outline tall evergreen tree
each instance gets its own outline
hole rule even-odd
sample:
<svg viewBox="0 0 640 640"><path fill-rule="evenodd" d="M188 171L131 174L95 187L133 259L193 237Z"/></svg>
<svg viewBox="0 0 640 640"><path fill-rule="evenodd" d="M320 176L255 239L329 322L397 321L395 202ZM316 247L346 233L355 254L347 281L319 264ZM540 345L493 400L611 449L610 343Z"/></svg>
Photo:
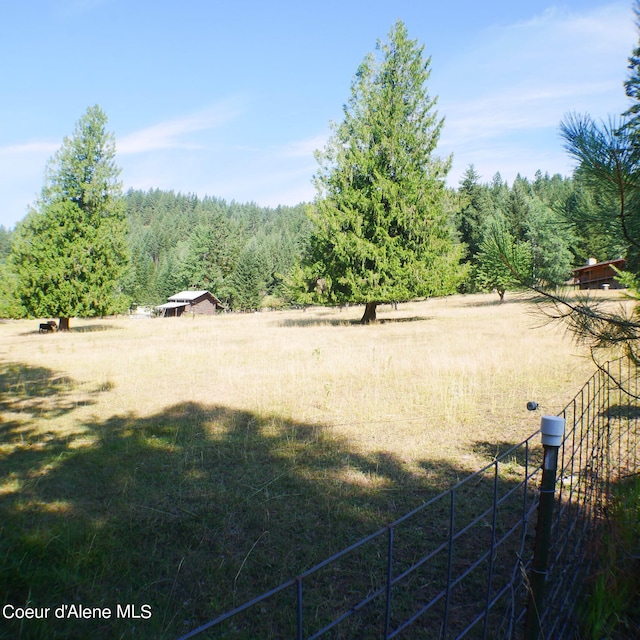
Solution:
<svg viewBox="0 0 640 640"><path fill-rule="evenodd" d="M445 179L451 161L433 156L444 123L435 110L436 99L429 96L426 84L430 74L430 59L423 58L423 47L408 37L405 25L399 20L390 32L388 43L377 43L381 58L369 54L360 66L352 83L351 92L342 123L333 127L333 134L324 150L316 155L320 167L314 179L318 195L312 215L316 227L310 241L310 251L297 275L303 302L367 303L362 323L375 321L377 304L453 292L457 285L461 248L454 243L452 229L445 208Z"/></svg>
<svg viewBox="0 0 640 640"><path fill-rule="evenodd" d="M552 209L536 198L531 198L528 204L528 210L524 225L524 236L530 247L532 262L531 276L533 280L550 287L556 287L565 283L571 276L572 261L573 256L569 248L573 239L566 225Z"/></svg>
<svg viewBox="0 0 640 640"><path fill-rule="evenodd" d="M483 207L483 197L486 191L480 183L480 176L475 170L472 163L465 171L460 182L459 194L462 201L462 206L457 218L460 237L466 248L467 257L472 258L478 252L482 239L481 235Z"/></svg>
<svg viewBox="0 0 640 640"><path fill-rule="evenodd" d="M242 245L242 241L239 226L223 216L217 215L206 223L202 223L195 227L189 237L181 271L182 277L191 287L209 290L216 295L223 298L228 295L227 279L234 270Z"/></svg>
<svg viewBox="0 0 640 640"><path fill-rule="evenodd" d="M256 243L250 241L240 254L234 271L230 278L230 283L232 306L234 310L251 311L258 309L266 290L267 260L261 253Z"/></svg>
<svg viewBox="0 0 640 640"><path fill-rule="evenodd" d="M192 288L209 290L218 295L223 283L223 275L217 259L218 249L213 227L205 225L199 225L193 231L189 238L186 255L182 268L182 277Z"/></svg>
<svg viewBox="0 0 640 640"><path fill-rule="evenodd" d="M156 274L155 281L155 292L157 300L166 301L168 297L174 295L180 291L188 288L191 285L184 275L181 266L181 262L178 256L179 251L177 250L168 253L165 259L161 264Z"/></svg>
<svg viewBox="0 0 640 640"><path fill-rule="evenodd" d="M480 177L471 164L462 176L458 192L459 204L455 216L459 236L466 249L465 257L469 266L468 276L461 290L472 291L479 287L483 288L484 284L476 282L475 277L477 273L478 257L484 238L488 220L495 216L496 208L493 201L491 188L487 185L479 182Z"/></svg>
<svg viewBox="0 0 640 640"><path fill-rule="evenodd" d="M506 218L501 213L497 213L486 222L483 231L483 240L476 258L476 265L474 271L475 280L479 288L487 290L496 290L502 303L507 290L523 289L522 274L530 274L532 267L531 246L527 242L517 241L509 230Z"/></svg>
<svg viewBox="0 0 640 640"><path fill-rule="evenodd" d="M37 317L59 316L61 330L68 330L70 317L96 316L120 310L125 304L117 291L118 280L128 259L125 237L126 225L115 157L115 141L113 135L106 131L106 116L99 106L93 106L77 123L73 136L65 138L60 149L49 163L40 201L17 228L10 259L17 277L17 293L27 313Z"/></svg>

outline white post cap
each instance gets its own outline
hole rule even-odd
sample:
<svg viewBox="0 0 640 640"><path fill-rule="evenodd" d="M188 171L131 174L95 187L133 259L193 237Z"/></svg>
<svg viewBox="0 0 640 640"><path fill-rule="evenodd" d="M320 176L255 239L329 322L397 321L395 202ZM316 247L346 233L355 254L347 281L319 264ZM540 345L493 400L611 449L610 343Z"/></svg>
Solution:
<svg viewBox="0 0 640 640"><path fill-rule="evenodd" d="M565 419L558 416L550 416L546 415L542 417L541 422L542 444L544 445L560 447L564 437L565 423Z"/></svg>

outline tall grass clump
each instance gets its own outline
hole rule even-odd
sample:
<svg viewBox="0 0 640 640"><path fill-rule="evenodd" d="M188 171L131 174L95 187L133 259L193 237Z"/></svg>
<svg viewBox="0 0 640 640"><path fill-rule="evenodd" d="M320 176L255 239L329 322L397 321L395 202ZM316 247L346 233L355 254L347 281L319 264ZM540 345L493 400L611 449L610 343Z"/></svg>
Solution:
<svg viewBox="0 0 640 640"><path fill-rule="evenodd" d="M599 570L585 585L586 596L580 613L582 625L580 640L600 640L604 639L637 640L640 627L640 610L638 606L640 599L640 475L636 474L618 482L614 487L610 506L606 512L606 520L596 548Z"/></svg>

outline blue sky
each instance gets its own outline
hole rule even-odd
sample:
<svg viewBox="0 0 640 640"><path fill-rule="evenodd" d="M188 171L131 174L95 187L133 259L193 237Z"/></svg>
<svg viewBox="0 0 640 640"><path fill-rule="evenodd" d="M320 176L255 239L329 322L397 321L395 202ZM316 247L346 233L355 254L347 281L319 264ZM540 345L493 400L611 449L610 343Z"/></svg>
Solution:
<svg viewBox="0 0 640 640"><path fill-rule="evenodd" d="M558 135L558 125L567 112L589 113L598 119L621 113L628 105L622 86L627 74L627 58L637 41L631 0L459 0L455 3L427 0L324 0L320 2L269 0L23 0L0 5L0 224L10 228L23 217L42 189L46 163L90 105L99 104L109 117L109 130L115 133L123 188L160 188L275 206L313 199L314 149L324 146L331 121L339 121L359 63L389 31L398 18L404 20L411 38L418 39L433 60L429 89L446 121L437 154L454 156L449 182L454 187L470 162L487 182L498 171L510 183L517 174L533 177L536 169L570 176L572 166Z"/></svg>

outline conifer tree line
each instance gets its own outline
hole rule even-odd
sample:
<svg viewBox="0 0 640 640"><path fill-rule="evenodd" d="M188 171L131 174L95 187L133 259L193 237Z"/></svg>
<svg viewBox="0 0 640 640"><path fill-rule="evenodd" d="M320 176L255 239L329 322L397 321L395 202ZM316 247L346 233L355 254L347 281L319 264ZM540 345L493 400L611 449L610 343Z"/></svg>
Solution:
<svg viewBox="0 0 640 640"><path fill-rule="evenodd" d="M291 288L289 276L307 250L313 224L308 214L309 205L269 208L250 203L227 202L223 199L153 189L148 191L130 190L121 197L127 223L126 242L130 261L117 286L123 297L120 308L110 310L124 312L131 304L148 305L160 304L178 291L191 288L210 290L233 310L247 310L300 304L305 301ZM576 178L537 173L533 181L519 176L510 185L497 174L489 181L483 181L473 166L468 166L457 189L447 189L447 216L462 253L460 261L464 274L455 287L458 292L496 291L500 294L520 287L502 261L492 250L492 235L499 227L521 251L519 259L541 278L553 285L560 285L570 277L572 267L584 264L589 257L605 260L620 256L625 248L603 227L600 232L571 224L572 214L582 212L586 215L596 210L597 204ZM8 259L16 232L0 228L1 314L6 317L26 315L11 290L12 275Z"/></svg>
<svg viewBox="0 0 640 640"><path fill-rule="evenodd" d="M313 223L309 215L310 205L268 208L252 204L229 203L221 199L154 190L147 191L129 190L124 197L129 227L128 242L131 253L130 267L123 282L123 292L138 304L159 304L178 291L189 288L208 289L234 310L250 310L307 303L291 285L291 273L308 252ZM503 225L516 245L522 246L533 271L550 284L561 285L570 277L572 266L583 265L590 256L603 260L619 256L622 249L607 233L585 235L581 228L574 227L564 214L594 206L573 178L537 173L533 182L519 176L510 186L497 173L490 182L484 182L471 165L465 172L458 189L447 190L448 221L461 250L459 263L463 268L463 276L457 283L456 291L467 292L515 289L520 285L503 274L502 263L493 269L489 246L494 226Z"/></svg>

